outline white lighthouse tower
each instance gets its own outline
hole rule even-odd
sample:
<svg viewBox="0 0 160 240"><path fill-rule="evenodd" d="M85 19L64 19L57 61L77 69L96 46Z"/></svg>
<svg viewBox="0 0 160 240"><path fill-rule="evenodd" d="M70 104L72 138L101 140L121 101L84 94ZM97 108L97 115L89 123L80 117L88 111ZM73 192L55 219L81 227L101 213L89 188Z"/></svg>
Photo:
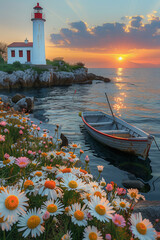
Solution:
<svg viewBox="0 0 160 240"><path fill-rule="evenodd" d="M44 22L46 21L44 17L43 10L43 8L37 2L37 4L34 8L34 14L32 19L31 19L33 22L33 51L32 60L32 64L40 65L44 65L46 64L45 49L45 44L44 27Z"/></svg>

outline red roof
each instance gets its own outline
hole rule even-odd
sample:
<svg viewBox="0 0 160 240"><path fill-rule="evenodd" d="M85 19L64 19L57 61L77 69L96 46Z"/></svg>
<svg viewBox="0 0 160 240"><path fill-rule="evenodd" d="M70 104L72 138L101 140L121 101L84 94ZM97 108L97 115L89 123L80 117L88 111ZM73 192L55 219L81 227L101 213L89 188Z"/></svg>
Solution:
<svg viewBox="0 0 160 240"><path fill-rule="evenodd" d="M33 42L27 42L29 43L21 42L14 42L9 45L7 46L10 47L33 47Z"/></svg>
<svg viewBox="0 0 160 240"><path fill-rule="evenodd" d="M41 6L40 7L38 2L37 5L33 8L36 9L43 9Z"/></svg>

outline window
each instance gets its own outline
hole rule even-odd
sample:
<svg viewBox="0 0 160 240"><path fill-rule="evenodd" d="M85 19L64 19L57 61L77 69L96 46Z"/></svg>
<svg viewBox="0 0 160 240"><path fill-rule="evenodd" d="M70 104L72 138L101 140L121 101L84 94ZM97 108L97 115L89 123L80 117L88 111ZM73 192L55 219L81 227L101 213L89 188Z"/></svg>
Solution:
<svg viewBox="0 0 160 240"><path fill-rule="evenodd" d="M11 57L15 57L15 50L11 50Z"/></svg>
<svg viewBox="0 0 160 240"><path fill-rule="evenodd" d="M19 50L19 57L23 57L23 50Z"/></svg>

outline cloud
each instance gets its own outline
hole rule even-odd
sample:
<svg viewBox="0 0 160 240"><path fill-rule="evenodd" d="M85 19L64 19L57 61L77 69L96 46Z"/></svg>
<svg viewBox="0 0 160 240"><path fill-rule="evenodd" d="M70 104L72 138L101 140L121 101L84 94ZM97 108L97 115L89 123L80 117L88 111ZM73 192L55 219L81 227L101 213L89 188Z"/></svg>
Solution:
<svg viewBox="0 0 160 240"><path fill-rule="evenodd" d="M148 49L159 48L160 44L160 18L153 15L148 15L148 21L144 23L144 16L137 16L127 17L129 23L105 23L101 25L90 28L88 27L87 23L83 22L84 21L73 22L69 24L69 28L62 28L58 34L54 33L50 34L52 43L57 47L75 49L87 49L89 50L98 49L106 52L122 50L139 49L145 48Z"/></svg>

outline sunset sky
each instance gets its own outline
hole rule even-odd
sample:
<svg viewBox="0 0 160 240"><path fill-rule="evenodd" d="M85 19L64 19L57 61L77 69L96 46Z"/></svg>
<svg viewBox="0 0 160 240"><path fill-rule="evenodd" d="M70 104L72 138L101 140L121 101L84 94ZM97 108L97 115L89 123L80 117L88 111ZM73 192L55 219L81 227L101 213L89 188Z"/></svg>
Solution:
<svg viewBox="0 0 160 240"><path fill-rule="evenodd" d="M160 0L69 0L41 0L38 1L43 8L46 17L45 28L46 50L46 58L51 59L58 57L64 57L64 60L73 63L81 61L85 63L87 67L145 67L160 67ZM0 41L9 44L18 41L23 41L26 37L32 42L32 30L31 13L37 1L33 0L0 0L1 5L0 10Z"/></svg>

